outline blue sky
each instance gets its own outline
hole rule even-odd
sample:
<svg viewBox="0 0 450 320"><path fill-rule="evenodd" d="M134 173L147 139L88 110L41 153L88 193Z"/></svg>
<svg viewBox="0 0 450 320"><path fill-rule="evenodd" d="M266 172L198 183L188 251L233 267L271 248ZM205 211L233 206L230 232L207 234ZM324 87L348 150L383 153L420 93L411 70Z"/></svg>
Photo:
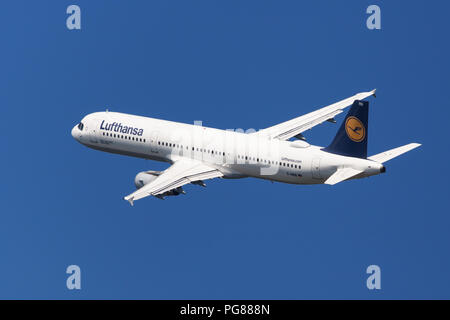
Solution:
<svg viewBox="0 0 450 320"><path fill-rule="evenodd" d="M448 18L449 4L444 2L356 1L254 1L7 1L0 11L1 68L0 85L3 143L0 230L0 298L119 299L381 299L449 298L450 280L448 186L449 179L447 130L450 113L447 95L449 67ZM387 163L386 175L330 186L293 186L252 179L210 181L207 188L186 186L187 195L162 200L145 198L132 207L121 198L134 189L133 180L138 171L165 169L164 164L89 150L72 139L70 129L86 114L105 109L189 123L201 119L206 126L222 128L262 128L290 119L359 92L378 88L378 98L371 98L369 155L411 142L420 142L424 146ZM304 133L311 144L329 145L338 127L327 123ZM381 291L367 290L365 269L373 263L382 267ZM70 31L66 28L66 7L74 3L81 7L82 30ZM373 3L381 6L382 30L367 30L365 9ZM81 266L82 290L66 289L66 267L72 264Z"/></svg>

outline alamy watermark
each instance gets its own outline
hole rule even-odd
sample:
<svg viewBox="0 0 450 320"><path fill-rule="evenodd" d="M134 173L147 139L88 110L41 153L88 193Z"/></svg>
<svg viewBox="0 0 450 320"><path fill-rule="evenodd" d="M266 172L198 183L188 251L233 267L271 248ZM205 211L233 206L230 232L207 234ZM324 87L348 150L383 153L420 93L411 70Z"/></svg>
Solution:
<svg viewBox="0 0 450 320"><path fill-rule="evenodd" d="M369 290L380 290L381 288L381 270L379 266L377 265L371 265L367 267L366 272L366 273L371 275L367 278L366 285Z"/></svg>
<svg viewBox="0 0 450 320"><path fill-rule="evenodd" d="M77 5L69 5L66 10L66 13L70 15L66 18L66 27L70 30L80 30L81 28L81 10L79 6Z"/></svg>
<svg viewBox="0 0 450 320"><path fill-rule="evenodd" d="M377 5L371 5L366 9L366 13L371 15L367 18L366 23L366 25L369 30L380 30L381 28L381 10L379 6Z"/></svg>
<svg viewBox="0 0 450 320"><path fill-rule="evenodd" d="M66 273L71 275L66 279L66 287L70 290L75 290L73 289L80 290L81 288L81 270L79 266L77 265L71 265L67 267L66 272Z"/></svg>

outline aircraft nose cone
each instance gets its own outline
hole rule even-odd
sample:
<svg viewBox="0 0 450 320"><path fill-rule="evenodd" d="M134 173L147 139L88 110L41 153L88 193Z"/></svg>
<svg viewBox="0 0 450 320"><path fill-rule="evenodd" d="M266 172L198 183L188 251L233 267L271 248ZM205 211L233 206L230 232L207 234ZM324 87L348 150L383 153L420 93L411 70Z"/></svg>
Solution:
<svg viewBox="0 0 450 320"><path fill-rule="evenodd" d="M74 126L71 131L71 133L72 137L76 140L78 140L77 134L77 130L78 130L76 126Z"/></svg>

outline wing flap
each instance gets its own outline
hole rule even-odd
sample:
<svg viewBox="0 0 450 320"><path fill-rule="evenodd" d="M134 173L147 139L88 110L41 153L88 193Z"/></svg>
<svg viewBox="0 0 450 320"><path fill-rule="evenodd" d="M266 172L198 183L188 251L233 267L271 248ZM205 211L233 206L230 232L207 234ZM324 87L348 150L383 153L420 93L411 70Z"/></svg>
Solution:
<svg viewBox="0 0 450 320"><path fill-rule="evenodd" d="M372 156L367 158L370 160L377 161L375 162L383 163L401 155L402 154L412 150L422 145L418 143L411 143L406 145L389 150Z"/></svg>
<svg viewBox="0 0 450 320"><path fill-rule="evenodd" d="M158 189L152 192L152 195L161 194L189 183L194 182L200 180L205 180L223 176L223 174L218 171L219 170L213 169L212 171L199 173L188 175L190 176L183 177L177 180L170 183L165 184Z"/></svg>
<svg viewBox="0 0 450 320"><path fill-rule="evenodd" d="M286 140L299 134L317 125L326 121L332 121L336 115L342 113L344 109L350 105L356 100L361 100L370 96L375 95L375 89L369 92L362 92L328 106L309 113L304 115L256 132L255 134L264 135L272 139Z"/></svg>
<svg viewBox="0 0 450 320"><path fill-rule="evenodd" d="M362 171L351 168L340 168L324 182L325 184L334 185L338 183L353 177L362 172Z"/></svg>

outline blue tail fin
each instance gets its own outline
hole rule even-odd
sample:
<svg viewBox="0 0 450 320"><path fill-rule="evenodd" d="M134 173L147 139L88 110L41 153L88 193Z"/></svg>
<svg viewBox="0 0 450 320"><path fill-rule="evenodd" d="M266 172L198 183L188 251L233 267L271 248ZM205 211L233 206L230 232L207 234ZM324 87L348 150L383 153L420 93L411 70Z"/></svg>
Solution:
<svg viewBox="0 0 450 320"><path fill-rule="evenodd" d="M355 100L334 139L330 145L323 150L325 151L341 155L360 158L367 158L368 123L368 111L369 103L366 101Z"/></svg>

